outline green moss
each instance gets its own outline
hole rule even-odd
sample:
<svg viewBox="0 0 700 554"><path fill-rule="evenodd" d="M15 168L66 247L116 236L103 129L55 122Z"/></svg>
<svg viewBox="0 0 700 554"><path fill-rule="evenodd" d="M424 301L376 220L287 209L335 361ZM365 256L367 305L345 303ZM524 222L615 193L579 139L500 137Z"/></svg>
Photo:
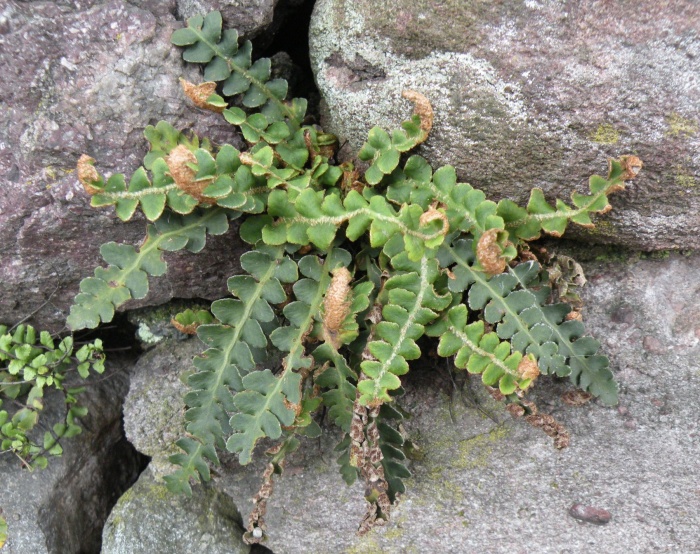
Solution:
<svg viewBox="0 0 700 554"><path fill-rule="evenodd" d="M459 469L473 469L486 467L495 443L506 437L510 433L509 429L503 426L497 426L488 433L480 435L463 441L459 441L458 446L458 457L454 462L452 467Z"/></svg>
<svg viewBox="0 0 700 554"><path fill-rule="evenodd" d="M678 173L675 177L675 181L678 186L682 188L696 187L696 181L694 176L689 174L682 173Z"/></svg>
<svg viewBox="0 0 700 554"><path fill-rule="evenodd" d="M620 137L619 132L615 129L613 125L609 124L600 124L595 132L591 134L590 138L594 142L600 144L615 144L619 141Z"/></svg>
<svg viewBox="0 0 700 554"><path fill-rule="evenodd" d="M385 552L380 547L375 537L370 534L368 534L359 539L357 543L346 550L346 554L366 554L370 552L378 553Z"/></svg>
<svg viewBox="0 0 700 554"><path fill-rule="evenodd" d="M640 254L642 259L661 260L667 260L670 256L670 250L660 250L656 251L644 253Z"/></svg>
<svg viewBox="0 0 700 554"><path fill-rule="evenodd" d="M688 138L695 135L698 130L698 123L691 119L684 118L674 111L665 119L669 129L666 134L668 136Z"/></svg>

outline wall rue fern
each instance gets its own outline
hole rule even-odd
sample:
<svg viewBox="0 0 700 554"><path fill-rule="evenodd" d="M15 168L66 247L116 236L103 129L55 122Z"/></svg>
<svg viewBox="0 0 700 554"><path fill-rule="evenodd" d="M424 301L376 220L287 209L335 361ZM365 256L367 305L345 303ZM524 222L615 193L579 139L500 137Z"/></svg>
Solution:
<svg viewBox="0 0 700 554"><path fill-rule="evenodd" d="M287 82L271 78L270 59L252 60L250 41L239 44L237 31L223 29L219 12L190 18L172 37L187 62L203 65L204 84L183 83L183 90L198 107L218 112L241 132L248 145L244 151L179 132L163 121L144 131L151 148L141 167L127 180L123 175L101 176L87 155L78 162L78 176L95 207L114 206L118 217L127 221L139 208L150 222L140 248L108 242L100 249L106 264L82 282L67 322L73 330L92 328L111 320L117 307L148 294L149 279L166 273L162 252L186 249L195 253L204 248L207 236L225 233L231 220L241 218L240 236L252 249L240 258L244 273L228 279L229 298L214 301L210 311L181 313L173 323L183 331L197 334L207 349L194 360L195 371L188 379L186 427L178 444L182 451L171 459L180 469L165 479L171 491L191 493L191 483L210 479L210 464L218 464L218 449L234 453L247 465L260 439L276 440L244 538L249 543L265 540L265 511L273 486L273 475L281 473L286 456L300 445L299 436L316 437L322 432L317 416L322 408L344 436L338 445L340 473L348 484L361 477L366 483L367 511L358 528L362 533L387 520L408 476L404 437L397 429L403 415L394 407L401 392L401 378L422 354L418 338L438 336L437 354L453 359L456 367L478 375L494 395L505 400L510 411L554 436L556 447L567 446L567 432L524 397L540 374L562 376L608 405L617 403L617 386L598 341L587 335L577 313L554 292L562 289L530 251L527 243L543 235L562 236L569 223L592 227L592 215L609 211L608 195L624 189L625 181L634 178L643 164L633 155L610 161L607 177L592 176L587 194L573 192L570 204L558 199L553 206L536 187L524 208L509 200L489 201L483 192L459 181L450 165L433 170L424 158L408 153L429 137L434 116L428 97L416 91L403 92L415 113L392 133L375 126L354 162L334 163L335 138L306 123L306 100L287 97Z"/></svg>

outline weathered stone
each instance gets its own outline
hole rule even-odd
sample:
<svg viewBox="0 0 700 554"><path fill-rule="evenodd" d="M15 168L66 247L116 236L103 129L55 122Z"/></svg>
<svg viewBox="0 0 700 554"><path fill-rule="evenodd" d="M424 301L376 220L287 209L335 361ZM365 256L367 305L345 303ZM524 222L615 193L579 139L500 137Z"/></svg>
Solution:
<svg viewBox="0 0 700 554"><path fill-rule="evenodd" d="M200 81L199 68L182 63L179 50L170 44L170 33L182 24L174 19L175 1L124 3L124 2L91 3L5 2L0 10L0 94L7 109L0 110L0 181L4 190L0 202L0 260L0 321L11 323L42 307L31 322L40 327L61 328L81 279L91 275L94 267L102 263L98 246L109 241L139 244L145 235L145 221L138 218L124 225L114 214L114 209L93 210L73 171L79 156L85 152L96 159L96 166L102 173L122 172L129 176L141 163L148 145L142 134L145 127L162 119L181 129L191 129L218 142L240 143L232 127L216 114L189 107L178 80L181 75L191 81ZM210 239L208 248L199 256L183 253L168 254L169 276L151 281L151 295L144 301L128 303L126 307L161 303L175 297L220 297L225 294L225 278L239 270L238 255L244 250L234 231Z"/></svg>
<svg viewBox="0 0 700 554"><path fill-rule="evenodd" d="M149 467L152 474L158 478L173 472L176 468L168 460L169 456L181 451L174 443L182 437L185 424L184 416L185 406L183 400L187 388L182 376L193 369L192 361L194 356L202 353L206 348L196 337L183 341L167 339L142 356L133 368L130 390L124 405L124 425L126 436L138 451L152 458Z"/></svg>
<svg viewBox="0 0 700 554"><path fill-rule="evenodd" d="M542 187L550 201L557 197L568 201L572 191L586 192L590 174L605 174L607 158L635 153L646 163L640 177L624 192L612 197L613 211L600 219L595 231L568 233L592 241L621 244L640 249L698 248L700 244L700 87L697 80L700 73L700 3L687 0L670 5L651 0L607 3L590 0L573 3L531 1L509 2L398 0L387 4L361 0L319 0L315 7L310 38L312 65L326 105L324 128L348 140L355 152L374 124L392 130L411 113L411 105L400 97L403 90L412 89L427 95L435 110L435 124L429 140L416 151L435 165L453 164L462 180L484 189L492 199L510 198L524 205L533 186Z"/></svg>
<svg viewBox="0 0 700 554"><path fill-rule="evenodd" d="M18 459L6 453L0 457L0 473L3 485L0 489L0 507L8 524L9 537L2 554L43 554L67 552L99 552L102 528L116 500L135 481L144 465L144 460L125 439L121 426L121 405L128 388L128 369L132 361L113 356L108 360L105 374L91 379L84 394L79 397L79 403L89 408L89 412L82 422L83 432L76 437L62 441L64 452L61 458L51 458L47 469L30 473L23 469ZM47 429L65 417L65 405L60 394L46 395L46 405L40 420ZM3 407L12 406L7 399Z"/></svg>
<svg viewBox="0 0 700 554"><path fill-rule="evenodd" d="M275 7L280 0L177 0L177 8L179 16L184 20L195 15L205 15L214 10L220 11L225 25L236 28L240 36L251 39L269 30L273 24Z"/></svg>
<svg viewBox="0 0 700 554"><path fill-rule="evenodd" d="M102 554L171 554L179 552L205 552L213 554L247 554L251 548L242 541L241 516L229 497L211 487L196 487L192 497L171 495L161 481L156 481L148 469L141 476L136 484L119 499L104 528Z"/></svg>
<svg viewBox="0 0 700 554"><path fill-rule="evenodd" d="M408 490L393 513L391 522L360 539L355 533L364 512L363 485L347 488L340 478L332 447L341 437L330 432L319 441L307 441L288 460L284 475L276 478L266 517L270 537L267 545L275 554L310 552L591 552L692 552L699 548L700 511L689 508L697 504L696 458L700 434L696 417L699 407L700 299L696 285L700 256L651 259L617 254L615 260L582 262L588 281L584 292L584 322L589 332L601 341L621 387L619 407L608 409L595 401L573 408L559 397L570 388L567 381L540 377L530 396L544 413L551 413L571 432L571 446L559 452L542 432L512 418L484 392L476 377L458 389L445 371L438 368L414 368L406 379L407 393L401 404L413 416L403 424L410 438L419 448L409 465L414 476L406 482ZM185 372L189 356L202 348L193 340L159 345L137 364L125 412L126 429L134 442L166 471L165 460L172 451L168 441L179 433L182 420L181 382L165 370ZM242 467L225 454L213 486L223 489L240 509L245 520L265 465L262 444L250 466ZM610 512L613 519L604 527L577 522L567 512L575 502ZM644 338L653 335L660 343L653 353L644 349Z"/></svg>

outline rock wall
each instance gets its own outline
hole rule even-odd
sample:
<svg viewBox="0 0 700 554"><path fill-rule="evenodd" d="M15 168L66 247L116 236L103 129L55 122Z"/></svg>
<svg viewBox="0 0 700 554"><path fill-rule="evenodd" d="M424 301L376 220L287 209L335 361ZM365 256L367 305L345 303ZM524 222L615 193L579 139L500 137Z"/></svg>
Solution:
<svg viewBox="0 0 700 554"><path fill-rule="evenodd" d="M605 174L607 158L634 153L646 162L641 178L612 200L614 208L592 232L572 234L590 242L617 243L641 250L700 247L700 56L700 4L693 0L665 3L648 0L631 0L622 2L542 0L510 2L399 0L378 3L367 0L319 0L315 7L310 36L312 66L326 106L323 127L349 141L355 152L374 124L392 130L411 113L411 106L400 97L404 88L423 92L433 102L436 122L429 140L417 151L435 165L454 164L461 179L485 190L492 199L509 198L524 204L532 187L543 187L548 198L568 199L573 191L587 192L587 178L594 173Z"/></svg>
<svg viewBox="0 0 700 554"><path fill-rule="evenodd" d="M418 447L408 465L414 476L406 481L407 490L388 524L360 538L355 534L365 509L361 482L347 488L340 477L333 447L342 437L326 426L321 440L308 440L288 459L284 474L276 478L266 517L270 538L266 546L276 554L379 552L395 554L431 552L482 552L493 554L520 552L607 552L611 554L697 551L700 547L700 511L691 508L697 504L696 460L700 434L696 415L700 396L700 292L692 284L700 268L700 257L673 255L664 260L621 256L611 260L593 261L603 250L582 263L589 282L583 293L585 327L602 343L621 388L619 406L610 409L596 402L575 408L564 403L560 396L569 388L568 381L541 376L529 397L546 413L552 413L571 432L571 446L559 452L543 432L513 418L484 392L477 376L471 381L440 367L414 366L404 380L407 392L400 404L412 416L403 423L409 438ZM176 376L187 372L186 360L204 346L193 340L160 344L137 363L125 407L125 429L135 448L153 457L146 483L173 470L166 458L173 453L171 440L182 431L182 382ZM246 521L266 463L265 444L260 444L250 465L242 467L226 452L211 484L233 500ZM603 526L575 519L568 512L575 503L609 512L613 519ZM146 486L130 491L127 501L132 506L146 506L150 493ZM156 525L159 516L140 509L140 518ZM180 518L183 508L176 496L172 505ZM583 247L577 256L586 258Z"/></svg>
<svg viewBox="0 0 700 554"><path fill-rule="evenodd" d="M182 93L178 80L182 76L192 81L199 80L198 69L182 63L179 50L170 44L171 31L183 24L176 19L179 4L173 0L132 2L4 2L0 8L0 97L4 101L0 116L0 237L0 321L11 324L39 309L31 323L54 330L61 328L80 280L92 274L93 268L101 263L99 245L111 241L139 244L145 235L145 220L138 218L124 225L111 209L93 210L73 171L78 158L83 152L93 157L102 173L124 172L128 177L142 162L148 144L143 137L144 127L164 119L179 129L191 129L216 141L240 144L232 128L218 115L191 107ZM126 304L125 308L162 303L174 297L216 298L226 294L225 279L239 270L238 255L244 250L233 229L228 234L210 239L210 247L197 257L183 253L166 255L170 270L167 277L151 280L151 294L144 302ZM261 31L272 18L274 5L249 2L248 8L238 7L247 32ZM251 22L264 7L266 15L255 27Z"/></svg>

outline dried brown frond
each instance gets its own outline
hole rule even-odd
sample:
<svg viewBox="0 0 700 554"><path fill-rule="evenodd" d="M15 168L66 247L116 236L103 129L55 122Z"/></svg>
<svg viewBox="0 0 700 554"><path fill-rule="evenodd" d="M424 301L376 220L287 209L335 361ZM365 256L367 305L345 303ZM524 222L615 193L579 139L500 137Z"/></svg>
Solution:
<svg viewBox="0 0 700 554"><path fill-rule="evenodd" d="M174 318L172 318L170 323L180 332L184 334L192 335L196 334L196 331L200 324L201 323L195 322L186 325L179 322Z"/></svg>
<svg viewBox="0 0 700 554"><path fill-rule="evenodd" d="M222 106L217 106L210 103L208 101L212 94L214 94L216 89L216 82L207 82L196 85L181 78L180 81L182 88L185 94L197 107L218 113L222 113L226 107Z"/></svg>
<svg viewBox="0 0 700 554"><path fill-rule="evenodd" d="M260 543L263 539L266 528L264 517L266 513L267 503L272 494L274 488L273 477L275 469L274 464L268 463L262 477L262 483L260 488L253 498L254 508L251 513L248 520L247 532L243 536L243 540L248 544L255 544ZM271 449L267 453L274 454L279 451L281 444ZM282 468L284 464L284 459L280 464Z"/></svg>
<svg viewBox="0 0 700 554"><path fill-rule="evenodd" d="M324 299L323 322L323 326L324 340L332 345L336 349L340 346L338 339L337 334L346 318L350 312L352 290L350 286L352 279L352 275L346 267L341 267L336 269L332 272L333 276L327 292Z"/></svg>
<svg viewBox="0 0 700 554"><path fill-rule="evenodd" d="M424 141L432 129L434 117L434 113L431 104L427 97L420 93L410 90L406 90L402 92L402 96L408 100L414 103L414 114L418 116L420 120L420 126L425 135Z"/></svg>
<svg viewBox="0 0 700 554"><path fill-rule="evenodd" d="M477 244L477 259L488 275L496 275L502 273L506 267L506 262L502 255L502 250L497 241L498 235L501 230L497 229L489 229L482 234Z"/></svg>
<svg viewBox="0 0 700 554"><path fill-rule="evenodd" d="M522 379L536 379L540 375L540 371L536 360L533 355L528 355L523 357L518 366L517 371L519 375Z"/></svg>
<svg viewBox="0 0 700 554"><path fill-rule="evenodd" d="M561 397L563 402L568 405L577 407L582 406L590 402L593 397L591 393L578 389L565 392Z"/></svg>
<svg viewBox="0 0 700 554"><path fill-rule="evenodd" d="M93 195L103 191L99 188L95 187L94 184L101 182L101 177L93 165L95 161L93 158L87 155L83 154L79 159L76 166L78 178L84 189L89 195Z"/></svg>
<svg viewBox="0 0 700 554"><path fill-rule="evenodd" d="M534 427L542 429L543 432L554 439L554 446L558 449L562 449L568 447L570 442L570 436L565 427L552 416L548 414L540 414L536 413L525 416L525 420Z"/></svg>
<svg viewBox="0 0 700 554"><path fill-rule="evenodd" d="M196 158L193 152L183 145L178 145L169 154L165 159L169 169L170 174L178 188L189 194L195 198L200 202L210 204L214 204L216 200L203 196L202 192L212 181L212 179L199 180L195 180L195 172L188 164L197 162Z"/></svg>
<svg viewBox="0 0 700 554"><path fill-rule="evenodd" d="M565 319L568 321L574 320L578 321L582 321L583 320L582 315L581 313L575 310L573 310L566 315Z"/></svg>
<svg viewBox="0 0 700 554"><path fill-rule="evenodd" d="M641 159L636 156L632 155L621 156L620 161L624 170L624 172L621 178L624 180L631 180L635 178L643 167L643 163Z"/></svg>

